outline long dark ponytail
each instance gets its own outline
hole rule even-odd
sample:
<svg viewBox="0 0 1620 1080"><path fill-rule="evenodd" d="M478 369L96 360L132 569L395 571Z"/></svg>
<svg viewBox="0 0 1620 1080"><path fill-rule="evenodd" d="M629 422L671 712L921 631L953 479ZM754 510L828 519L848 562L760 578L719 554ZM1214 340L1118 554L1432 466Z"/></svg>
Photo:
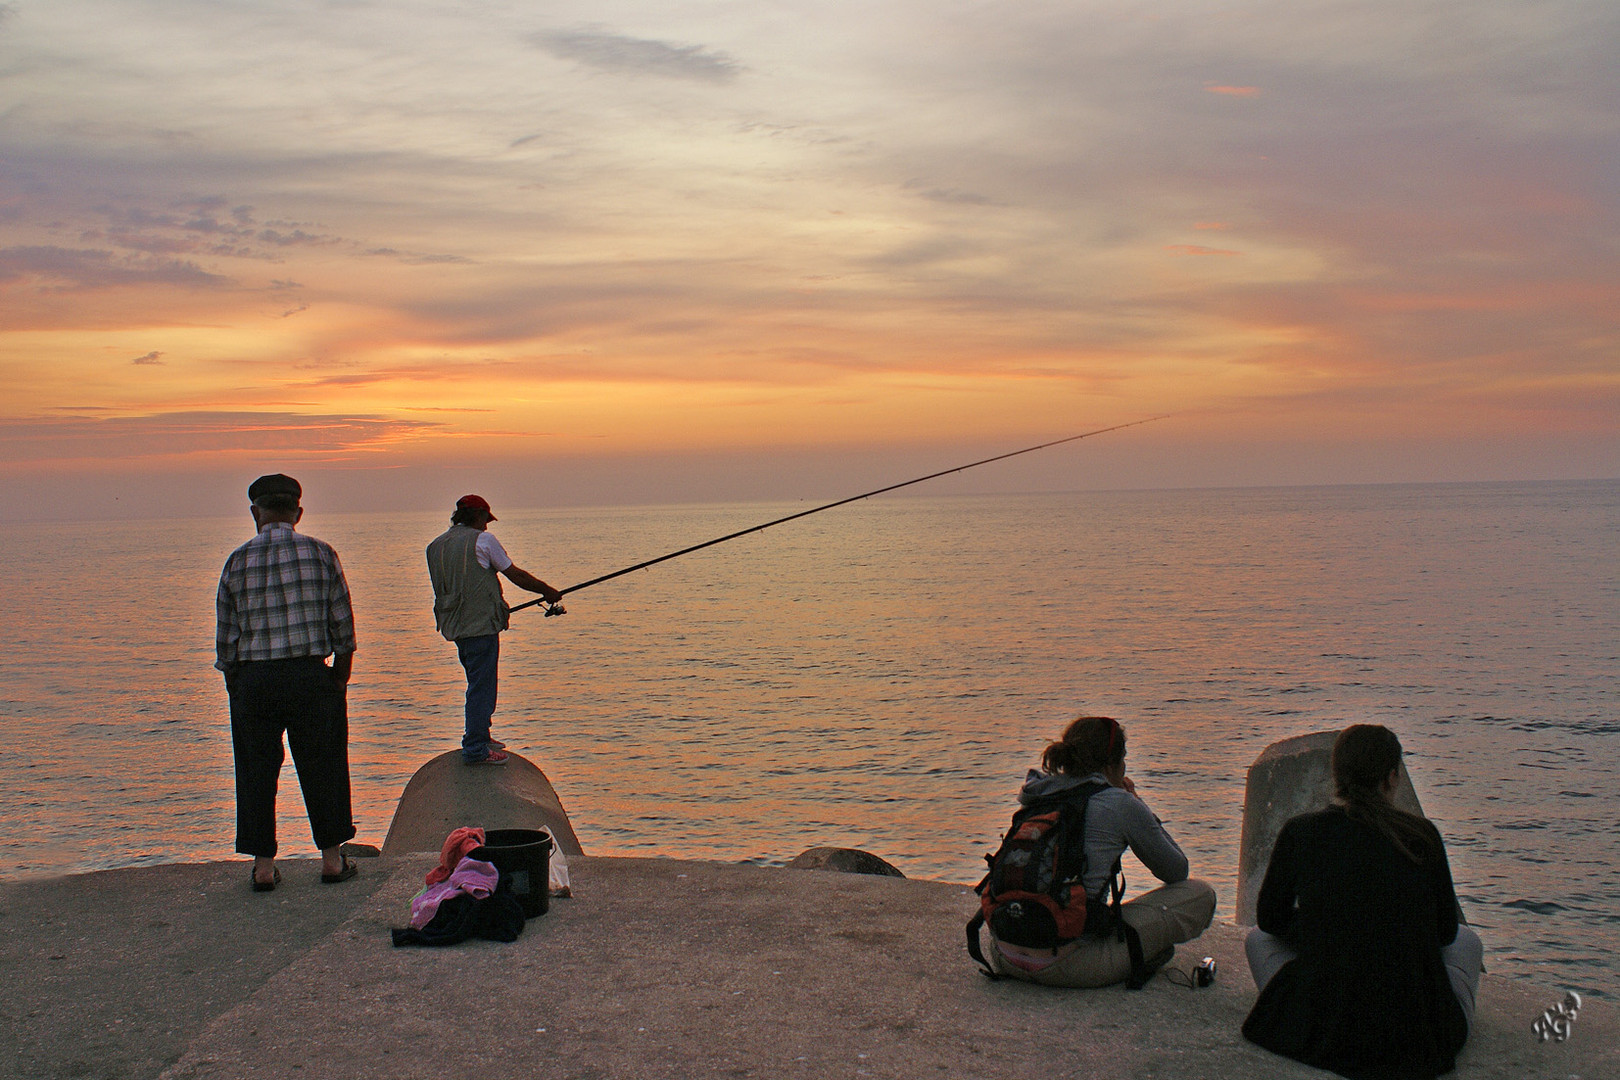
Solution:
<svg viewBox="0 0 1620 1080"><path fill-rule="evenodd" d="M1395 807L1384 794L1383 783L1400 764L1402 751L1398 738L1391 730L1379 725L1358 724L1347 728L1337 737L1332 751L1331 764L1337 798L1349 816L1374 828L1386 837L1411 861L1421 864L1440 856L1441 846L1438 831L1425 819Z"/></svg>

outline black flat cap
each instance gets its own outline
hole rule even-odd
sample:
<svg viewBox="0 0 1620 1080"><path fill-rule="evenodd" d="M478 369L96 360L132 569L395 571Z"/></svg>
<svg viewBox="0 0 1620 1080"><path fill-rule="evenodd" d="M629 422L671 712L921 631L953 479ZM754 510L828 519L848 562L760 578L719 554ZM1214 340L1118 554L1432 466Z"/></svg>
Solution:
<svg viewBox="0 0 1620 1080"><path fill-rule="evenodd" d="M264 497L276 495L289 495L295 498L301 498L301 486L297 480L284 474L277 473L261 476L248 487L248 495L251 502L255 502Z"/></svg>

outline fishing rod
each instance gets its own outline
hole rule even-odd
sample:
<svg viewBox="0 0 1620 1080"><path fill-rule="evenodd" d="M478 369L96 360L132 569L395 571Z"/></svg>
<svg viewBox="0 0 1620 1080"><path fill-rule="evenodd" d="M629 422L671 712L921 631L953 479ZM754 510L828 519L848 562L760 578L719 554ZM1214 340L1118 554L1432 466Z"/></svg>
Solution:
<svg viewBox="0 0 1620 1080"><path fill-rule="evenodd" d="M557 591L560 597L666 561L823 511L958 472L1055 446L1164 419L1168 414L1103 428L1013 451L872 490L769 521L650 559ZM548 602L542 598L511 607L513 612L544 603L546 617L567 614L560 602Z"/></svg>

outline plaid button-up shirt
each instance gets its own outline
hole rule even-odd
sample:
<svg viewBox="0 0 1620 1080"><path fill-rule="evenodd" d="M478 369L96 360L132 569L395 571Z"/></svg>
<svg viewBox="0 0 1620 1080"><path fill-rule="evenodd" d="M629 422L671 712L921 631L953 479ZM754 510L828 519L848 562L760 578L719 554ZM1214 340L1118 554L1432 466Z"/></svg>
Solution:
<svg viewBox="0 0 1620 1080"><path fill-rule="evenodd" d="M222 572L217 595L216 667L227 671L236 663L354 652L355 640L350 596L337 554L329 544L297 533L291 524L273 522L229 556Z"/></svg>

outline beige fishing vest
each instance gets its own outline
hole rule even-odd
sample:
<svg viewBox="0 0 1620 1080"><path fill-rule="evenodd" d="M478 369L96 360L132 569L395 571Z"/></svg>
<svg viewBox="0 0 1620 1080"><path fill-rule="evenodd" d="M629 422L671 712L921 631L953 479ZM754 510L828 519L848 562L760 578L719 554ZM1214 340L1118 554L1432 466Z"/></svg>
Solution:
<svg viewBox="0 0 1620 1080"><path fill-rule="evenodd" d="M475 545L481 531L464 525L454 525L428 545L426 555L430 577L435 594L434 613L438 630L448 640L489 635L504 631L509 625L509 608L503 597L497 571L479 565Z"/></svg>

